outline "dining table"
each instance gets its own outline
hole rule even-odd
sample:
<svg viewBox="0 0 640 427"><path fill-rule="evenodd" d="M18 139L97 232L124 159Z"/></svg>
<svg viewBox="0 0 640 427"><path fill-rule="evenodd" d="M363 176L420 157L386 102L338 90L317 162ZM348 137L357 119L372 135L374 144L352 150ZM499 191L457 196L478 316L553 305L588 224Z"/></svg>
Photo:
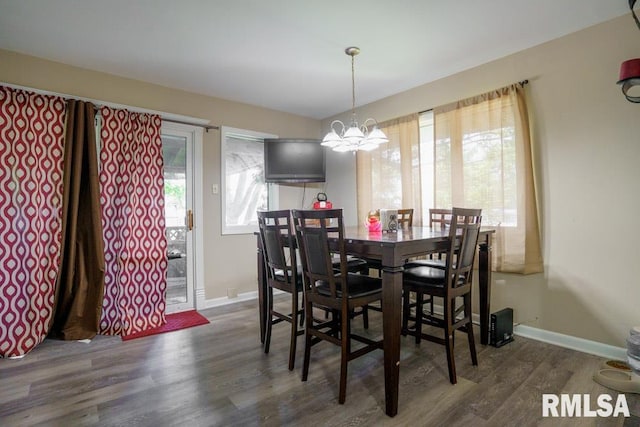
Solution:
<svg viewBox="0 0 640 427"><path fill-rule="evenodd" d="M424 227L410 227L387 232L371 232L364 226L345 227L345 244L347 253L354 256L381 261L383 341L385 388L385 413L392 418L398 411L401 335L402 289L404 265L408 259L439 252L446 248L449 233L447 229ZM494 229L483 227L480 231L478 242L478 274L480 343L486 345L489 341L489 329L491 278L491 248ZM258 234L257 243L258 292L259 304L260 338L264 343L268 308L265 269L260 239Z"/></svg>

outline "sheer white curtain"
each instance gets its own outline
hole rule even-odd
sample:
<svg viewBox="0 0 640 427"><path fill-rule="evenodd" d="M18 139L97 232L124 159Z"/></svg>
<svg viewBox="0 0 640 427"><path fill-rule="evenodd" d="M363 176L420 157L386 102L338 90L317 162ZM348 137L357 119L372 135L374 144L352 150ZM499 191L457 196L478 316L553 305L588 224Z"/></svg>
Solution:
<svg viewBox="0 0 640 427"><path fill-rule="evenodd" d="M532 152L525 90L519 83L510 86L434 109L435 142L434 147L434 191L435 207L445 208L456 207L482 208L482 224L494 227L497 231L493 246L494 266L497 271L528 274L542 271L543 266L540 248L539 227L532 161Z"/></svg>
<svg viewBox="0 0 640 427"><path fill-rule="evenodd" d="M422 194L420 174L419 135L418 113L381 123L379 127L389 137L389 142L379 146L376 150L369 152L361 151L357 152L357 183L358 217L362 223L369 211L381 208L397 209L404 208L414 208L413 225L422 225Z"/></svg>

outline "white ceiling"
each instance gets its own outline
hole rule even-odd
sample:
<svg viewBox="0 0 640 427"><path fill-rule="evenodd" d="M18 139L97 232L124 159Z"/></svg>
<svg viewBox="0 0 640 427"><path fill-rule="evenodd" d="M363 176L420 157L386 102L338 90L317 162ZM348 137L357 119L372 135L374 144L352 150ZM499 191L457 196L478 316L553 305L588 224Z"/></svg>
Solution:
<svg viewBox="0 0 640 427"><path fill-rule="evenodd" d="M0 0L0 48L179 89L279 110L318 119L323 119L351 108L351 64L343 49L353 45L362 48L355 61L356 105L362 105L579 30L630 12L627 0L327 0L320 1L285 0Z"/></svg>

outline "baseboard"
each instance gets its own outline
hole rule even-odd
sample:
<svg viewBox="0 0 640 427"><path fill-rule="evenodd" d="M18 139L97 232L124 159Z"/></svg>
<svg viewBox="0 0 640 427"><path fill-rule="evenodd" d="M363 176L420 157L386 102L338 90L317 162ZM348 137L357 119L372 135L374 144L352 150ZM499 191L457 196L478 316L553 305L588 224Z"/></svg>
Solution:
<svg viewBox="0 0 640 427"><path fill-rule="evenodd" d="M620 360L627 360L625 348L613 346L581 338L571 336L555 332L544 330L525 325L519 325L514 328L514 334L520 336L578 351L609 359Z"/></svg>
<svg viewBox="0 0 640 427"><path fill-rule="evenodd" d="M626 348L613 346L585 339L545 330L525 325L519 325L514 327L514 334L519 336L586 353L609 359L620 360L626 360ZM240 294L235 298L224 297L204 300L204 290L197 290L202 292L197 301L204 303L197 308L209 308L221 306L254 299L257 300L258 296L257 290ZM479 324L479 314L473 313L472 318L474 324ZM442 307L436 304L433 310L442 314Z"/></svg>
<svg viewBox="0 0 640 427"><path fill-rule="evenodd" d="M198 295L198 309L203 309L222 306L250 300L258 300L258 294L257 290L249 292L243 293L238 294L238 296L234 298L224 297L209 299L204 299L204 290L202 290L202 295Z"/></svg>

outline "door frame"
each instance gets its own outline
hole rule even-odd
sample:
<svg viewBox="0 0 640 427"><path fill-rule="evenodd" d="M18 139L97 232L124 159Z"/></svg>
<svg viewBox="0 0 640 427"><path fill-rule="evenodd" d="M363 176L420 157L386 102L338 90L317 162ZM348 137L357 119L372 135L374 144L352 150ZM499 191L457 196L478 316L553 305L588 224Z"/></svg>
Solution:
<svg viewBox="0 0 640 427"><path fill-rule="evenodd" d="M175 135L185 137L191 140L191 144L187 143L187 185L192 190L186 192L192 196L187 198L187 209L192 209L194 219L192 232L187 234L187 254L188 252L187 283L191 278L192 294L188 296L188 300L192 301L192 305L184 306L170 312L176 312L204 307L204 273L203 250L203 231L204 227L203 212L203 131L202 127L181 124L163 121L162 125L161 134Z"/></svg>

